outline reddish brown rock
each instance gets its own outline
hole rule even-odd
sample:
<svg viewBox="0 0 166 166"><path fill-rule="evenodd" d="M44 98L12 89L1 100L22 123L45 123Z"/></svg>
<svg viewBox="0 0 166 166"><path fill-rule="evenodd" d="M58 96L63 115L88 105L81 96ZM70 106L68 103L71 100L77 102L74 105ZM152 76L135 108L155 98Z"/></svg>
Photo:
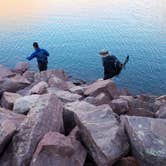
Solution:
<svg viewBox="0 0 166 166"><path fill-rule="evenodd" d="M29 67L29 63L25 62L20 62L16 64L14 71L18 73L22 74L28 70L30 66Z"/></svg>
<svg viewBox="0 0 166 166"><path fill-rule="evenodd" d="M68 90L68 86L67 82L57 77L54 76L52 77L48 80L48 83L49 87L53 87L58 88L62 90Z"/></svg>
<svg viewBox="0 0 166 166"><path fill-rule="evenodd" d="M43 81L39 82L39 83L35 85L31 88L29 93L32 94L37 94L41 95L42 94L47 93L48 84L46 82Z"/></svg>
<svg viewBox="0 0 166 166"><path fill-rule="evenodd" d="M6 67L2 65L0 65L0 78L11 77L15 76L15 73L14 73L9 69Z"/></svg>
<svg viewBox="0 0 166 166"><path fill-rule="evenodd" d="M61 101L65 103L69 102L73 102L81 99L83 97L77 94L71 93L68 91L61 90L56 88L48 88L48 93L53 94L55 94Z"/></svg>
<svg viewBox="0 0 166 166"><path fill-rule="evenodd" d="M28 114L26 119L22 122L22 124L19 129L19 132L14 136L10 145L6 153L0 160L0 163L5 161L8 160L8 163L12 166L21 166L25 166L29 165L34 152L39 142L47 132L52 131L62 132L63 130L63 125L62 114L63 108L61 103L57 98L55 95L44 95L40 97L40 98L33 107Z"/></svg>
<svg viewBox="0 0 166 166"><path fill-rule="evenodd" d="M107 94L110 98L110 100L119 95L119 91L118 91L116 86L115 83L112 82L112 80L99 80L97 81L92 84L88 86L87 87L84 93L85 96L93 96L95 97L101 93L103 93Z"/></svg>
<svg viewBox="0 0 166 166"><path fill-rule="evenodd" d="M17 92L19 90L23 89L31 84L27 79L22 76L18 75L17 76L10 78L0 79L0 90L4 91L13 92Z"/></svg>
<svg viewBox="0 0 166 166"><path fill-rule="evenodd" d="M53 77L57 77L62 80L67 81L67 77L64 71L62 70L49 70L45 71L38 73L35 74L35 82L37 82L44 81L48 83L49 79Z"/></svg>
<svg viewBox="0 0 166 166"><path fill-rule="evenodd" d="M84 102L74 102L65 105L65 110L67 111L74 112L74 117L79 128L82 140L86 147L88 148L89 152L97 164L103 166L110 165L114 164L117 160L127 154L129 149L129 145L122 126L121 125L118 120L118 119L113 112L111 108L106 105L101 106L97 107L88 103Z"/></svg>
<svg viewBox="0 0 166 166"><path fill-rule="evenodd" d="M121 159L115 164L113 165L115 166L139 166L138 163L134 157L125 157Z"/></svg>
<svg viewBox="0 0 166 166"><path fill-rule="evenodd" d="M83 166L86 156L86 152L83 146L73 137L66 137L63 135L56 132L48 132L40 142L34 155L31 164L31 166L44 166L48 165L53 166Z"/></svg>
<svg viewBox="0 0 166 166"><path fill-rule="evenodd" d="M1 106L7 109L12 110L13 108L14 103L17 99L21 97L22 96L16 93L6 92L4 92L1 99Z"/></svg>
<svg viewBox="0 0 166 166"><path fill-rule="evenodd" d="M127 116L121 116L121 119L125 127L125 129L127 133L130 140L132 153L134 156L138 161L140 165L141 166L165 166L166 160L166 127L166 123L165 119L158 119L141 117Z"/></svg>
<svg viewBox="0 0 166 166"><path fill-rule="evenodd" d="M10 141L14 134L18 128L18 127L24 119L25 117L23 115L19 115L7 110L0 108L0 156L6 146Z"/></svg>
<svg viewBox="0 0 166 166"><path fill-rule="evenodd" d="M135 116L146 117L155 118L155 114L152 112L151 112L144 108L132 108L134 109L130 109L129 112L125 113L130 116Z"/></svg>
<svg viewBox="0 0 166 166"><path fill-rule="evenodd" d="M25 78L32 83L33 81L34 83L34 78L35 72L33 71L25 71L27 72L23 73L23 77Z"/></svg>
<svg viewBox="0 0 166 166"><path fill-rule="evenodd" d="M127 113L130 109L130 108L127 101L122 99L114 99L116 100L112 100L110 104L111 107L115 113L119 115Z"/></svg>
<svg viewBox="0 0 166 166"><path fill-rule="evenodd" d="M160 108L156 113L156 117L159 118L166 119L166 106L164 106L160 107Z"/></svg>

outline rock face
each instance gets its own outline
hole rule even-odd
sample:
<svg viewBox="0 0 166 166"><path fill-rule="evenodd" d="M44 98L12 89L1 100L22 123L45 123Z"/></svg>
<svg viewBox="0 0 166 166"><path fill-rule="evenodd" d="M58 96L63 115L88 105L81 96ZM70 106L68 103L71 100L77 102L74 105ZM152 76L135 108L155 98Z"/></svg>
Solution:
<svg viewBox="0 0 166 166"><path fill-rule="evenodd" d="M84 93L85 96L95 96L95 97L101 93L105 93L111 98L109 99L113 99L114 97L119 95L119 93L116 86L112 81L113 80L100 80L96 81L96 82L92 84L87 87Z"/></svg>
<svg viewBox="0 0 166 166"><path fill-rule="evenodd" d="M7 109L12 110L13 108L14 103L17 99L21 97L22 96L16 93L4 92L2 96L1 102L1 106Z"/></svg>
<svg viewBox="0 0 166 166"><path fill-rule="evenodd" d="M40 142L34 155L33 159L31 163L31 166L44 166L48 165L53 166L83 166L86 156L86 152L82 145L76 140L72 137L66 137L63 135L56 132L48 132Z"/></svg>
<svg viewBox="0 0 166 166"><path fill-rule="evenodd" d="M20 124L24 119L25 117L23 115L19 115L11 112L7 110L5 110L1 108L0 109L0 156L6 146L10 141L17 129Z"/></svg>
<svg viewBox="0 0 166 166"><path fill-rule="evenodd" d="M34 107L37 102L38 102L40 95L30 95L32 96L28 96L22 97L20 98L15 101L13 110L15 113L22 114L27 114L30 110L33 106Z"/></svg>
<svg viewBox="0 0 166 166"><path fill-rule="evenodd" d="M37 94L41 95L42 94L47 93L48 84L46 82L42 81L40 82L31 88L33 89L30 90L30 94Z"/></svg>
<svg viewBox="0 0 166 166"><path fill-rule="evenodd" d="M19 90L23 89L31 84L27 79L22 76L18 75L17 76L10 78L0 79L0 90L4 91L13 92L15 93L16 92Z"/></svg>
<svg viewBox="0 0 166 166"><path fill-rule="evenodd" d="M69 93L71 92L67 91L60 90L56 88L48 88L48 92L51 94L55 94L61 101L65 103L68 102L72 102L78 100L82 98L83 97L77 94Z"/></svg>
<svg viewBox="0 0 166 166"><path fill-rule="evenodd" d="M132 152L139 162L140 166L165 166L166 160L166 121L161 119L156 119L140 117L134 117L124 116L123 115L122 120L124 124L132 146Z"/></svg>
<svg viewBox="0 0 166 166"><path fill-rule="evenodd" d="M15 75L15 73L14 73L9 69L2 65L0 65L0 78L11 77Z"/></svg>
<svg viewBox="0 0 166 166"><path fill-rule="evenodd" d="M62 114L63 108L60 102L55 95L45 95L40 97L40 98L34 107L32 108L27 116L27 117L24 122L23 120L21 127L20 125L19 131L13 138L11 144L8 149L8 153L12 155L9 157L11 155L8 155L7 154L7 159L10 164L10 166L25 166L29 165L33 154L39 142L47 132L54 131L58 132L62 132L63 128ZM7 160L5 155L1 158L0 162Z"/></svg>
<svg viewBox="0 0 166 166"><path fill-rule="evenodd" d="M127 154L127 153L129 149L129 145L127 141L127 139L124 133L123 128L120 124L115 115L110 107L109 108L105 106L98 107L88 104L84 102L76 102L74 103L66 104L65 109L74 112L76 122L80 130L82 140L87 148L88 148L90 153L95 161L99 166L105 166L114 164L117 160ZM86 109L89 107L91 109Z"/></svg>
<svg viewBox="0 0 166 166"><path fill-rule="evenodd" d="M20 62L16 64L14 71L18 73L22 74L28 70L30 66L29 67L29 63L25 62Z"/></svg>

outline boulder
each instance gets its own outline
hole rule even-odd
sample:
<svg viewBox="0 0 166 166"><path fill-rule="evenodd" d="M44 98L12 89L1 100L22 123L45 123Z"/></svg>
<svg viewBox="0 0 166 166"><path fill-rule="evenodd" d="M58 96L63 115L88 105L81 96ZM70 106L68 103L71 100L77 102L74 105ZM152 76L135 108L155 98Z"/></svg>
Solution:
<svg viewBox="0 0 166 166"><path fill-rule="evenodd" d="M55 132L48 132L40 142L34 155L30 166L44 166L48 165L53 166L83 166L86 156L86 152L83 146L73 137L66 137L63 135L59 133Z"/></svg>
<svg viewBox="0 0 166 166"><path fill-rule="evenodd" d="M70 102L77 101L75 100L79 100L83 97L77 94L70 93L69 91L65 91L55 88L48 88L48 93L53 94L55 94L61 101L65 103Z"/></svg>
<svg viewBox="0 0 166 166"><path fill-rule="evenodd" d="M119 95L119 91L118 91L116 86L115 83L114 84L112 80L99 80L90 85L86 87L86 89L84 93L85 96L93 96L95 97L101 93L104 93L108 95L110 99L110 100L115 99L113 98Z"/></svg>
<svg viewBox="0 0 166 166"><path fill-rule="evenodd" d="M127 101L122 99L114 99L116 100L112 100L110 104L111 107L115 113L119 115L127 113L129 110L130 109Z"/></svg>
<svg viewBox="0 0 166 166"><path fill-rule="evenodd" d="M32 83L33 81L34 83L34 78L35 72L33 71L25 71L27 72L23 73L23 77L25 78Z"/></svg>
<svg viewBox="0 0 166 166"><path fill-rule="evenodd" d="M115 164L112 166L139 166L138 163L134 157L130 156L128 157L124 157L121 159Z"/></svg>
<svg viewBox="0 0 166 166"><path fill-rule="evenodd" d="M65 110L67 111L74 112L74 117L78 126L79 127L82 140L85 146L88 148L89 152L95 161L99 166L105 166L114 164L116 161L128 153L129 149L129 145L123 129L117 118L110 107L107 105L99 106L97 107L85 102L73 102L75 103L70 103L65 105Z"/></svg>
<svg viewBox="0 0 166 166"><path fill-rule="evenodd" d="M25 62L18 62L15 67L14 71L17 73L18 73L22 74L28 70L30 66L29 67L29 63Z"/></svg>
<svg viewBox="0 0 166 166"><path fill-rule="evenodd" d="M166 160L166 123L165 119L158 119L139 117L121 116L121 119L125 127L125 129L127 133L130 140L132 151L132 153L138 161L140 166L165 166Z"/></svg>
<svg viewBox="0 0 166 166"><path fill-rule="evenodd" d="M166 106L162 106L156 113L156 117L159 118L166 119Z"/></svg>
<svg viewBox="0 0 166 166"><path fill-rule="evenodd" d="M62 70L46 70L48 71L43 71L39 73L36 73L35 76L35 82L37 82L44 81L48 83L49 79L52 77L57 77L62 80L67 81L67 77L64 71Z"/></svg>
<svg viewBox="0 0 166 166"><path fill-rule="evenodd" d="M14 102L14 105L13 112L20 114L27 114L30 110L31 108L35 106L36 102L37 103L40 96L41 95L30 95L32 96L28 96L22 97L18 99Z"/></svg>
<svg viewBox="0 0 166 166"><path fill-rule="evenodd" d="M85 88L86 87L79 86L75 86L71 88L68 90L72 93L75 93L81 95L83 95Z"/></svg>
<svg viewBox="0 0 166 166"><path fill-rule="evenodd" d="M41 95L42 94L47 93L48 84L46 82L42 81L32 87L32 89L30 89L30 94L37 94Z"/></svg>
<svg viewBox="0 0 166 166"><path fill-rule="evenodd" d="M15 76L15 73L14 73L9 69L6 67L2 65L0 65L0 72L1 70L0 74L0 78L12 77Z"/></svg>
<svg viewBox="0 0 166 166"><path fill-rule="evenodd" d="M17 92L19 90L23 89L31 84L27 79L22 76L18 75L17 76L10 78L0 79L0 90L4 91L13 92Z"/></svg>
<svg viewBox="0 0 166 166"><path fill-rule="evenodd" d="M44 137L44 135L51 131L56 132L62 132L63 130L63 125L62 114L63 108L61 103L57 98L55 95L44 95L39 97L41 98L36 103L31 109L27 116L27 117L22 123L19 129L19 132L15 134L13 138L11 143L6 152L0 159L0 163L2 163L6 161L8 161L9 165L12 166L26 166L30 164L30 162L40 140Z"/></svg>
<svg viewBox="0 0 166 166"><path fill-rule="evenodd" d="M0 108L0 156L1 154L5 149L5 148L11 140L13 136L18 128L20 124L24 119L25 117L23 115L19 115L7 110Z"/></svg>
<svg viewBox="0 0 166 166"><path fill-rule="evenodd" d="M4 92L1 99L1 106L7 109L12 110L13 108L14 102L22 96L16 93L6 92Z"/></svg>
<svg viewBox="0 0 166 166"><path fill-rule="evenodd" d="M126 114L130 116L135 116L146 117L155 118L155 114L152 112L151 112L144 108L132 108L134 109L130 109Z"/></svg>
<svg viewBox="0 0 166 166"><path fill-rule="evenodd" d="M62 90L68 90L68 86L67 82L57 77L54 76L52 77L48 80L48 83L49 87L53 87L58 88Z"/></svg>

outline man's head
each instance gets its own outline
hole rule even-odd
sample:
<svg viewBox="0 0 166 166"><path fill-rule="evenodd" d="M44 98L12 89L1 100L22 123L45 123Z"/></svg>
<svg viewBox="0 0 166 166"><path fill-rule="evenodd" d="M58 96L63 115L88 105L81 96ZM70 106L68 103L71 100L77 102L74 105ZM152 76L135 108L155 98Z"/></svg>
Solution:
<svg viewBox="0 0 166 166"><path fill-rule="evenodd" d="M35 42L34 41L33 46L35 50L39 48L39 46L37 42Z"/></svg>
<svg viewBox="0 0 166 166"><path fill-rule="evenodd" d="M110 55L108 50L101 50L103 51L99 51L101 52L99 53L101 57L105 57L109 55Z"/></svg>

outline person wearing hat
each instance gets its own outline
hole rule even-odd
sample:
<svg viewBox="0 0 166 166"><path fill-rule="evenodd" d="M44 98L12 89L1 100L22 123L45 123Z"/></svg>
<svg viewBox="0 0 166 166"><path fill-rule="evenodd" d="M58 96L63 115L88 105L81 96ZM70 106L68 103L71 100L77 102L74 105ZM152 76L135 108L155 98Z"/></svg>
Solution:
<svg viewBox="0 0 166 166"><path fill-rule="evenodd" d="M35 52L33 53L28 57L26 58L30 61L35 58L37 59L38 67L40 72L43 71L47 70L48 60L49 53L44 49L41 49L36 41L35 43L34 41L33 45Z"/></svg>
<svg viewBox="0 0 166 166"><path fill-rule="evenodd" d="M118 59L116 56L110 54L109 51L105 50L101 51L99 54L101 55L104 69L104 78L103 78L104 80L109 79L110 79L115 76L119 74L121 71L123 67L123 65Z"/></svg>

